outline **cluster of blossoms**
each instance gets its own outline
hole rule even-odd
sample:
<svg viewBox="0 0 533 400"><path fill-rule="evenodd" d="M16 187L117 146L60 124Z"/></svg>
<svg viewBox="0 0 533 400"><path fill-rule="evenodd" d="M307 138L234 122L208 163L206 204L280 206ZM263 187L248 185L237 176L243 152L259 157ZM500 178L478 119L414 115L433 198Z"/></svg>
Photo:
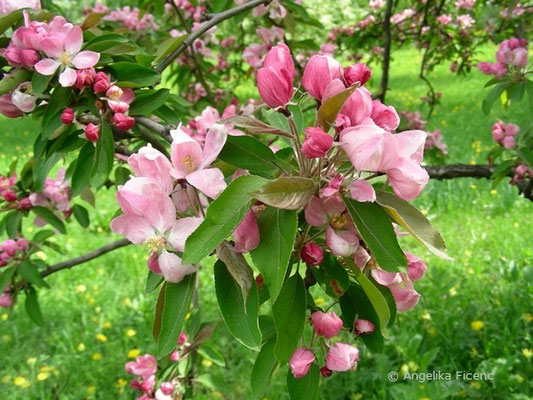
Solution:
<svg viewBox="0 0 533 400"><path fill-rule="evenodd" d="M172 400L174 394L180 390L181 386L178 378L174 378L169 381L165 381L161 382L158 389L154 391L157 382L156 375L158 368L157 360L152 354L147 354L136 357L135 361L125 363L125 371L137 377L131 381L130 386L134 389L143 394L137 400ZM187 335L181 331L177 343L178 348L183 347L187 342ZM180 361L179 351L175 350L170 356L170 361L175 362Z"/></svg>
<svg viewBox="0 0 533 400"><path fill-rule="evenodd" d="M506 124L501 121L495 123L492 127L492 137L495 142L507 149L515 148L516 141L515 136L519 133L520 129L518 125L511 123Z"/></svg>
<svg viewBox="0 0 533 400"><path fill-rule="evenodd" d="M32 205L30 199L26 197L18 198L20 197L16 192L17 176L14 174L8 177L0 175L0 196L7 204L6 208L29 209Z"/></svg>
<svg viewBox="0 0 533 400"><path fill-rule="evenodd" d="M0 16L9 14L14 11L25 8L32 9L36 11L41 10L41 5L40 0L0 0Z"/></svg>
<svg viewBox="0 0 533 400"><path fill-rule="evenodd" d="M133 31L148 30L156 30L160 28L155 22L155 17L151 14L140 10L136 7L132 9L128 6L123 7L110 12L110 9L101 3L97 1L93 7L85 6L83 10L84 14L97 13L104 14L103 19L104 21L119 22L128 29Z"/></svg>
<svg viewBox="0 0 533 400"><path fill-rule="evenodd" d="M24 238L20 238L18 239L5 239L0 245L0 267L6 266L12 259L16 259L18 255L28 249L30 243Z"/></svg>
<svg viewBox="0 0 533 400"><path fill-rule="evenodd" d="M248 46L242 53L242 57L245 62L255 69L261 67L263 58L267 51L271 48L273 44L283 39L284 33L283 28L275 27L269 28L261 27L257 28L256 32L262 43L254 43Z"/></svg>
<svg viewBox="0 0 533 400"><path fill-rule="evenodd" d="M524 39L511 38L500 43L496 55L497 63L481 62L478 65L479 70L484 74L488 75L492 75L497 78L501 78L508 73L520 72L528 63L528 58L527 41Z"/></svg>
<svg viewBox="0 0 533 400"><path fill-rule="evenodd" d="M518 3L511 7L503 9L500 13L500 17L504 19L514 19L519 17L527 13L533 13L533 7L530 6L526 7L519 3Z"/></svg>
<svg viewBox="0 0 533 400"><path fill-rule="evenodd" d="M191 19L196 22L200 22L201 17L206 10L206 6L198 4L203 2L198 1L196 6L187 0L174 0L175 6L182 10L185 19ZM165 11L170 13L173 9L173 5L169 3L165 3Z"/></svg>
<svg viewBox="0 0 533 400"><path fill-rule="evenodd" d="M68 219L72 213L71 204L70 205L72 195L68 180L65 177L66 169L62 168L57 173L56 179L46 178L43 191L36 193L31 193L29 197L32 206L41 206L50 209L59 219ZM38 226L43 226L47 223L40 218L36 218L35 223Z"/></svg>

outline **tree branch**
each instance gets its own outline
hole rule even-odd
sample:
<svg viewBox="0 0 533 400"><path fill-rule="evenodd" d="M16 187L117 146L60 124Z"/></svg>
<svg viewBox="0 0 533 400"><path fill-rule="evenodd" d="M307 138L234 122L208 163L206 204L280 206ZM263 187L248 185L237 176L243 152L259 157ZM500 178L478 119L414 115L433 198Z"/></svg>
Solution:
<svg viewBox="0 0 533 400"><path fill-rule="evenodd" d="M143 126L138 126L137 129L141 138L153 145L153 147L170 159L170 156L165 146Z"/></svg>
<svg viewBox="0 0 533 400"><path fill-rule="evenodd" d="M125 239L121 239L117 241L112 243L111 243L93 251L86 254L63 262L50 266L45 270L41 272L40 276L43 278L61 270L71 268L74 266L87 262L102 255L110 252L114 250L131 244L129 240Z"/></svg>
<svg viewBox="0 0 533 400"><path fill-rule="evenodd" d="M167 141L168 143L172 143L172 138L169 131L176 128L172 125L164 126L156 122L149 118L143 117L135 117L136 122L140 125L148 129L157 134Z"/></svg>
<svg viewBox="0 0 533 400"><path fill-rule="evenodd" d="M381 102L384 102L388 86L390 60L391 44L392 40L391 35L391 25L390 21L392 13L392 0L387 0L385 14L383 24L383 28L385 37L384 42L384 52L382 70L382 74L379 94L377 96Z"/></svg>
<svg viewBox="0 0 533 400"><path fill-rule="evenodd" d="M154 68L159 74L167 67L197 39L210 29L221 22L234 16L240 13L256 7L262 4L269 4L271 0L252 0L250 1L225 11L214 14L208 14L204 17L208 20L202 24L199 28L188 36L180 45L180 46L169 55L159 64Z"/></svg>

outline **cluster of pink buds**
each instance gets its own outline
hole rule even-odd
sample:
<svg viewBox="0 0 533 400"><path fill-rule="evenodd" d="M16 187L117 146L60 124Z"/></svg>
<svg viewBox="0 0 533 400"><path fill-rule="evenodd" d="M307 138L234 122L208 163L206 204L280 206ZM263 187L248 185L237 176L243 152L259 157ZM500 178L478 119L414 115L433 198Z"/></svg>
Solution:
<svg viewBox="0 0 533 400"><path fill-rule="evenodd" d="M15 186L17 181L17 176L14 174L9 177L4 176L0 175L0 201L4 201L8 203L8 208L24 209L28 209L32 207L30 199L26 197L21 198L17 195Z"/></svg>
<svg viewBox="0 0 533 400"><path fill-rule="evenodd" d="M175 6L182 10L185 19L191 19L196 22L200 22L203 14L205 13L206 9L205 5L196 5L192 4L189 0L173 0ZM165 5L165 12L171 12L174 10L174 6L168 2Z"/></svg>
<svg viewBox="0 0 533 400"><path fill-rule="evenodd" d="M156 30L160 27L155 23L155 19L153 15L149 13L143 12L141 15L141 11L136 7L132 9L128 6L124 6L122 9L118 9L109 13L103 19L107 21L114 21L122 23L124 26L130 30L136 31L143 30Z"/></svg>
<svg viewBox="0 0 533 400"><path fill-rule="evenodd" d="M170 360L174 362L179 362L181 358L181 354L180 352L187 343L187 338L188 340L186 333L182 331L180 334L178 338L177 345L177 349L176 349L172 352L170 356Z"/></svg>
<svg viewBox="0 0 533 400"><path fill-rule="evenodd" d="M492 127L492 137L495 142L507 149L515 148L516 141L515 136L520 132L520 127L515 124L510 123L506 124L500 121L495 123Z"/></svg>
<svg viewBox="0 0 533 400"><path fill-rule="evenodd" d="M172 395L176 387L170 382L162 382L158 390L154 392L156 385L157 359L153 355L149 354L144 354L146 355L136 357L135 361L126 363L125 368L126 372L127 372L138 377L130 383L131 387L142 393L142 395L139 399L147 400L151 399L162 400L172 400Z"/></svg>
<svg viewBox="0 0 533 400"><path fill-rule="evenodd" d="M311 323L314 329L314 333L321 343L314 347L314 337L311 343L310 347L301 347L296 349L289 361L290 369L295 378L299 379L305 376L308 372L312 363L316 361L316 354L320 354L325 361L325 365L320 368L320 372L324 378L331 376L334 371L339 372L353 370L357 369L357 363L359 356L359 349L352 345L346 343L336 342L330 342L330 339L334 338L341 332L343 325L342 321L335 312L326 312L316 311L311 314ZM353 332L356 336L360 336L372 333L376 326L370 321L362 319L357 319L354 321Z"/></svg>
<svg viewBox="0 0 533 400"><path fill-rule="evenodd" d="M18 239L5 239L0 245L0 267L6 266L12 259L16 259L21 253L28 249L30 243L24 238L20 238Z"/></svg>
<svg viewBox="0 0 533 400"><path fill-rule="evenodd" d="M527 43L526 39L511 38L500 43L496 55L497 63L480 62L478 65L479 70L484 74L488 75L492 75L498 78L502 78L507 72L521 69L527 66L528 62L528 56Z"/></svg>

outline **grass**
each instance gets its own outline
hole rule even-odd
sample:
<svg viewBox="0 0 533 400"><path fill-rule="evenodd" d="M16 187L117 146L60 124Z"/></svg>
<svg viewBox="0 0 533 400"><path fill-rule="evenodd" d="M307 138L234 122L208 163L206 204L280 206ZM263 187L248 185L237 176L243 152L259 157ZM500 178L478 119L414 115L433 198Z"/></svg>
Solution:
<svg viewBox="0 0 533 400"><path fill-rule="evenodd" d="M334 375L322 383L321 399L431 399L464 398L526 399L533 395L531 353L532 293L528 285L533 277L531 240L533 204L518 197L516 189L504 182L492 191L490 183L483 180L463 179L431 183L415 202L442 233L447 242L453 262L437 259L408 238L408 250L424 258L429 267L426 277L415 285L423 298L414 310L401 314L390 334L384 354L372 354L363 349L357 371ZM151 323L156 295L144 295L146 253L143 248L129 246L81 266L51 276L48 280L53 289L38 291L47 325L39 329L28 320L21 301L11 313L0 309L0 397L15 399L119 399L135 398L122 365L138 350L141 354L156 350L151 338ZM447 162L485 162L487 149L491 146L490 127L496 118L483 117L480 108L485 77L475 71L467 77L453 77L443 65L433 73L436 90L443 93L442 106L438 107L428 126L430 130L440 128L451 152ZM208 344L222 351L227 365L221 367L206 358L200 360L198 373L203 383L198 389L196 398L248 399L250 395L249 380L254 354L238 344L221 323ZM108 223L116 209L112 191L104 191L93 211L90 229L84 230L71 223L68 236L57 236L56 241L64 250L64 255L51 252L41 256L51 263L82 254L117 238L109 232ZM392 69L391 88L387 101L400 109L415 109L426 88L416 77L419 55L415 50L403 50L395 55ZM0 120L3 150L0 156L0 169L5 170L12 159L28 154L38 127L29 120ZM406 373L435 371L494 372L494 381L465 381L459 380L419 382L401 379ZM203 320L215 320L221 318L214 296L211 265L205 264L201 276L200 303ZM286 366L277 373L267 394L268 399L285 399ZM519 124L526 118L524 107L514 111L495 110L495 116ZM388 371L398 371L400 380L391 384L387 378ZM487 60L493 53L493 48L485 48ZM376 75L370 83L377 85L380 79ZM321 293L315 292L315 299L320 303Z"/></svg>

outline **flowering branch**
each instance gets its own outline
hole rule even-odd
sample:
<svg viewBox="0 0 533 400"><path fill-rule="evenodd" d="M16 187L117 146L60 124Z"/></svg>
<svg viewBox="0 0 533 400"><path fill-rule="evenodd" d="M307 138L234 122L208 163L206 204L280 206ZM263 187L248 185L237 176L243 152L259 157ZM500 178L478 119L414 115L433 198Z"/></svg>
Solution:
<svg viewBox="0 0 533 400"><path fill-rule="evenodd" d="M75 266L89 261L119 248L127 246L132 243L127 239L121 239L117 241L101 247L86 254L63 262L50 266L45 270L40 273L41 277L43 278L61 270L71 268Z"/></svg>
<svg viewBox="0 0 533 400"><path fill-rule="evenodd" d="M220 13L206 15L207 21L202 24L199 29L192 33L181 43L179 47L163 60L160 64L155 67L155 69L159 74L165 69L198 38L210 29L223 21L243 12L256 7L262 4L269 4L271 0L253 0Z"/></svg>

